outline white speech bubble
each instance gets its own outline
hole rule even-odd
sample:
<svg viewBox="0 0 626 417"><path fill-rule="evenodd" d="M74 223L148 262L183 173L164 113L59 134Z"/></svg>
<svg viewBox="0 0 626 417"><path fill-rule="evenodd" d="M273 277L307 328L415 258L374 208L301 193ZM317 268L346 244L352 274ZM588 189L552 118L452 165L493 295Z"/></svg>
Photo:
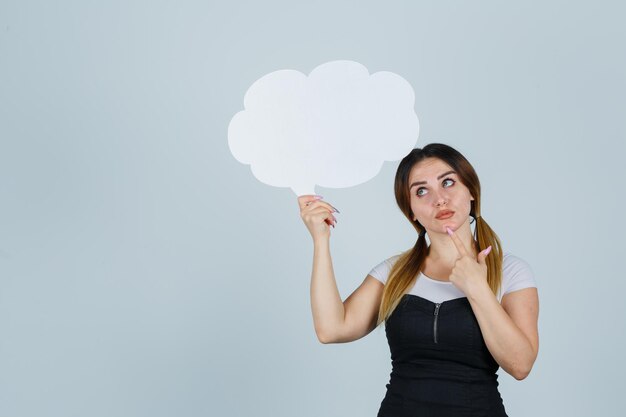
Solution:
<svg viewBox="0 0 626 417"><path fill-rule="evenodd" d="M233 156L242 163L251 165L252 174L261 182L278 187L290 187L297 195L314 194L315 185L330 188L344 188L364 183L378 174L384 161L400 160L413 149L418 139L419 123L414 108L415 94L410 84L398 75L384 70L370 75L366 67L356 62L343 60L325 63L315 68L308 76L296 70L280 70L267 74L252 84L244 96L244 110L234 115L228 127L228 143Z"/></svg>

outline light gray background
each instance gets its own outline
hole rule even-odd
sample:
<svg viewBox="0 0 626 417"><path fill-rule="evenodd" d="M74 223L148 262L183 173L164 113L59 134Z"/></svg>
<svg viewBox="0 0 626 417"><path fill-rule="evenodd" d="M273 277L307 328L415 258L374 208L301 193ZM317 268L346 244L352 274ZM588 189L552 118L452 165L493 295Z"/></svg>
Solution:
<svg viewBox="0 0 626 417"><path fill-rule="evenodd" d="M284 67L308 72L321 63L337 59L356 60L374 72L389 69L413 84L421 127L419 146L434 141L451 144L467 156L481 177L483 214L509 251L526 260L535 269L540 295L540 352L530 377L519 383L500 369L500 388L509 416L618 416L622 412L624 363L624 173L626 85L624 10L617 2L454 2L308 1L159 2L1 1L0 8L0 416L374 416L383 397L391 366L383 326L355 343L325 346L316 341L308 298L313 246L290 189L264 186L228 152L227 127L231 117L242 108L244 92L259 76ZM374 264L413 245L416 234L394 204L392 185L397 162L389 161L372 181L349 189L316 189L342 212L330 239L337 281L344 299L357 287Z"/></svg>

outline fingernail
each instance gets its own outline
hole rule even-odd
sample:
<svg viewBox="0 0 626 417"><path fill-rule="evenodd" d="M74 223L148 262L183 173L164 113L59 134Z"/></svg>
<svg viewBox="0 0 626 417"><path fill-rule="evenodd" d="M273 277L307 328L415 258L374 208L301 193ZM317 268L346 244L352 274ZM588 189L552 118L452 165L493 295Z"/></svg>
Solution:
<svg viewBox="0 0 626 417"><path fill-rule="evenodd" d="M334 210L335 212L340 213L339 210L338 210L334 207L331 205L331 206Z"/></svg>
<svg viewBox="0 0 626 417"><path fill-rule="evenodd" d="M448 227L446 227L446 230L449 235L452 235L453 234L452 230Z"/></svg>
<svg viewBox="0 0 626 417"><path fill-rule="evenodd" d="M485 255L489 254L491 252L492 246L489 246L485 251L485 253L484 251Z"/></svg>
<svg viewBox="0 0 626 417"><path fill-rule="evenodd" d="M323 196L317 195L314 196L314 197L316 200L323 199Z"/></svg>

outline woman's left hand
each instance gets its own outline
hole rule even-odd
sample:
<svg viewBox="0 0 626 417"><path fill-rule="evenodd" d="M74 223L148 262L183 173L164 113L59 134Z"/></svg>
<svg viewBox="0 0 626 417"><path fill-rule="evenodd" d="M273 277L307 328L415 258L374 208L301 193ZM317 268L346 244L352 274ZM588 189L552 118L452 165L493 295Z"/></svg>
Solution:
<svg viewBox="0 0 626 417"><path fill-rule="evenodd" d="M488 269L486 264L485 259L491 250L491 246L482 251L474 258L473 254L468 250L458 236L452 230L448 228L448 233L453 241L458 251L460 256L457 260L451 272L449 279L456 287L469 297L472 292L483 289L487 282L487 273Z"/></svg>

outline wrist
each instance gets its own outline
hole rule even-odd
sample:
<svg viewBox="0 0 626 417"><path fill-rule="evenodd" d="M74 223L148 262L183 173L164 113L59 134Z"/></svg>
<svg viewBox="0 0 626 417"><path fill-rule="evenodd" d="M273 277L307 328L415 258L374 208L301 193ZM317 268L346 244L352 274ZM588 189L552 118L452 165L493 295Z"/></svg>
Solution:
<svg viewBox="0 0 626 417"><path fill-rule="evenodd" d="M313 242L315 247L324 247L329 246L329 242L330 240L328 236L324 236L326 237L319 237L313 238Z"/></svg>
<svg viewBox="0 0 626 417"><path fill-rule="evenodd" d="M471 301L479 301L488 298L496 297L493 293L486 280L485 279L482 283L475 286L471 288L466 297Z"/></svg>

